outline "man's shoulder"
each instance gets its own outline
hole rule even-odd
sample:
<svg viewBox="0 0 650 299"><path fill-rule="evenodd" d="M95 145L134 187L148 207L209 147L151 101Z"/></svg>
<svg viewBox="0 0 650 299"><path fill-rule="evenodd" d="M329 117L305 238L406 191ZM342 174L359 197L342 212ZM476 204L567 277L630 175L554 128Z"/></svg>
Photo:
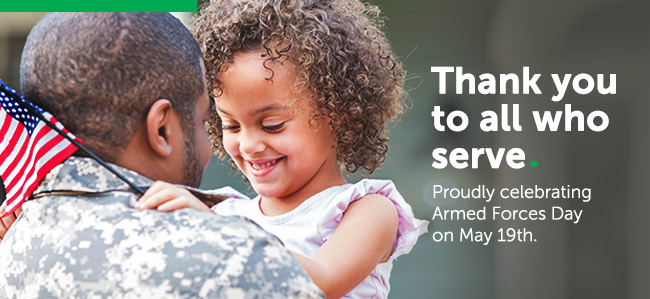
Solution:
<svg viewBox="0 0 650 299"><path fill-rule="evenodd" d="M257 297L276 296L290 298L319 298L321 293L288 250L284 247L279 239L248 219L238 216L226 216L184 209L168 213L160 213L153 211L148 211L143 215L138 216L144 225L142 233L134 237L140 239L156 236L145 241L162 245L157 248L166 254L167 272L184 273L185 282L189 284L192 276L193 288L198 289L198 297L219 298ZM200 268L201 278L187 273L189 268L196 270Z"/></svg>
<svg viewBox="0 0 650 299"><path fill-rule="evenodd" d="M143 230L152 230L164 234L190 236L194 237L198 241L212 242L216 240L225 238L245 240L246 239L257 238L280 241L273 235L266 231L254 222L242 216L226 216L213 213L201 212L190 209L183 209L171 212L160 212L152 210L139 211L137 210L129 210L127 218L138 221L143 226Z"/></svg>
<svg viewBox="0 0 650 299"><path fill-rule="evenodd" d="M234 294L256 294L260 297L273 294L283 297L318 297L320 292L278 239L249 220L235 216L223 216L186 209L168 213L150 210L143 211L131 209L127 198L113 194L103 194L91 198L67 197L48 197L27 202L22 215L1 245L5 250L0 266L21 266L0 276L0 286L7 286L13 280L13 294L20 294L29 288L43 290L63 274L75 280L70 294L86 294L110 289L117 294L143 294L157 290L170 294L212 297L234 298ZM35 274L43 283L42 287L32 278Z"/></svg>
<svg viewBox="0 0 650 299"><path fill-rule="evenodd" d="M74 231L96 231L101 233L104 245L130 238L136 238L142 241L152 237L151 244L164 243L187 246L201 242L221 246L223 240L228 240L229 245L239 242L245 242L252 239L262 239L271 242L280 242L277 238L253 222L241 216L226 216L186 209L169 212L159 212L155 210L139 210L132 207L137 198L133 193L122 191L110 191L108 192L75 194L62 192L51 194L26 202L24 206L23 216L31 223L32 227L43 227L43 231L47 231L52 228L68 225L71 219L75 220Z"/></svg>
<svg viewBox="0 0 650 299"><path fill-rule="evenodd" d="M195 251L204 252L210 247L211 254L223 255L231 255L233 250L238 247L252 247L256 243L282 246L281 241L276 237L245 217L237 216L226 216L186 209L169 212L160 212L153 210L138 210L128 207L122 207L114 214L95 217L91 216L89 220L96 221L96 229L102 231L109 231L120 230L119 234L123 239L135 239L139 242L146 242L159 245L159 250L178 250L190 252ZM128 240L121 240L129 244ZM168 257L173 258L173 254ZM206 262L210 262L209 258Z"/></svg>

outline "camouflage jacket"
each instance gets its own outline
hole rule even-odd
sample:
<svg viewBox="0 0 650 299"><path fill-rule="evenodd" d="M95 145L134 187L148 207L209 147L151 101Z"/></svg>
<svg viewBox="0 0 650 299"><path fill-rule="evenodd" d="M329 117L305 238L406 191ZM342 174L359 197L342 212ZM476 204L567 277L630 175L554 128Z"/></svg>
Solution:
<svg viewBox="0 0 650 299"><path fill-rule="evenodd" d="M24 203L23 211L0 244L0 298L276 298L321 298L322 294L279 240L253 223L240 217L227 217L185 209L169 213L160 213L153 210L136 210L131 207L138 196L129 191L128 186L91 159L72 157L51 171L35 191L32 199ZM149 186L152 182L144 177L125 169L116 167L120 173L139 186Z"/></svg>

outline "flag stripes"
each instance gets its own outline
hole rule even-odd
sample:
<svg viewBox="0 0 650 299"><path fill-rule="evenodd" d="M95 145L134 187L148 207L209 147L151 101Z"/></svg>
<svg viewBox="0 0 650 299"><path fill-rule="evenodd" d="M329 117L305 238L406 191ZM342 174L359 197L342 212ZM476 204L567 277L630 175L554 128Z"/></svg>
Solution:
<svg viewBox="0 0 650 299"><path fill-rule="evenodd" d="M69 132L49 113L44 111L23 99L0 81L2 89L0 93L0 156L0 172L6 191L6 212L1 217L8 215L21 205L31 194L46 174L77 150L77 147L33 115L26 109L20 107L16 101L20 101L32 107L44 117L69 136L77 141L81 141Z"/></svg>

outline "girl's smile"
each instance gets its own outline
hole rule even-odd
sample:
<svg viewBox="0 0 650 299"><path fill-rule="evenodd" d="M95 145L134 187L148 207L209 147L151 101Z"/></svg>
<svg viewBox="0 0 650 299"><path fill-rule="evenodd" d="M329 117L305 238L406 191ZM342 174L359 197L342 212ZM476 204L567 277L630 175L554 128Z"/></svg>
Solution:
<svg viewBox="0 0 650 299"><path fill-rule="evenodd" d="M274 159L269 160L269 159L249 161L246 162L251 166L252 170L252 175L257 177L261 177L267 174L272 171L275 167L284 157L276 159Z"/></svg>

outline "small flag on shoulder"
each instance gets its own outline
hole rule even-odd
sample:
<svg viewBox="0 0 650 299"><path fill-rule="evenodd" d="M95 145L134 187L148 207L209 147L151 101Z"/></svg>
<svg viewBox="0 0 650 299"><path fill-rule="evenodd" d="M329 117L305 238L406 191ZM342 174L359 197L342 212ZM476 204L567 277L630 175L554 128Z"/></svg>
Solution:
<svg viewBox="0 0 650 299"><path fill-rule="evenodd" d="M75 152L78 148L52 128L48 126L44 120L48 120L72 139L82 144L82 141L64 128L52 115L26 100L14 90L8 87L0 79L0 174L6 193L6 205L5 212L1 217L8 215L21 205L31 194L46 174L52 169Z"/></svg>

